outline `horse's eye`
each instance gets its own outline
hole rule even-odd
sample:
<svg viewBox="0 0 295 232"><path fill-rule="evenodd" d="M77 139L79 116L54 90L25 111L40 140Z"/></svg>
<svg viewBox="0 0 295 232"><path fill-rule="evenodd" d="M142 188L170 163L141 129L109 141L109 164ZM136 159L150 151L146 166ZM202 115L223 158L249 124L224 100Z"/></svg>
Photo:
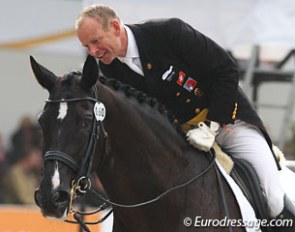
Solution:
<svg viewBox="0 0 295 232"><path fill-rule="evenodd" d="M82 128L85 129L89 128L91 126L92 118L88 117L84 119L82 123Z"/></svg>

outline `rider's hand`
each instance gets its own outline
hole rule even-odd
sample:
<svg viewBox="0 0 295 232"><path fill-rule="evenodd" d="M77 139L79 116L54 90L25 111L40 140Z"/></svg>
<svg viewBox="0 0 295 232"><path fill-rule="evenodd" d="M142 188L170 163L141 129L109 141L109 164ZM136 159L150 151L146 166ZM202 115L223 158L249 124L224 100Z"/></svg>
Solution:
<svg viewBox="0 0 295 232"><path fill-rule="evenodd" d="M192 145L196 148L203 151L209 151L211 147L212 147L215 140L215 137L218 133L220 129L220 125L218 123L211 121L208 126L203 122L198 123L198 128L193 129L188 131L186 135L187 135L187 139L191 145Z"/></svg>

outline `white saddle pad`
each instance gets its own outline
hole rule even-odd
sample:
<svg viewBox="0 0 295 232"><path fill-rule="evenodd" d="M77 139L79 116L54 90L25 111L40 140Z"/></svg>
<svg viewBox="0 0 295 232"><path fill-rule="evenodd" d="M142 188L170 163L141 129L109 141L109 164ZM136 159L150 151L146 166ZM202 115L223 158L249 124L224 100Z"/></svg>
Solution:
<svg viewBox="0 0 295 232"><path fill-rule="evenodd" d="M259 228L259 222L255 215L254 209L253 208L239 187L235 182L224 170L220 164L216 161L221 172L227 181L231 188L235 196L237 201L241 212L243 222L244 224L249 226L245 227L247 232L262 232Z"/></svg>

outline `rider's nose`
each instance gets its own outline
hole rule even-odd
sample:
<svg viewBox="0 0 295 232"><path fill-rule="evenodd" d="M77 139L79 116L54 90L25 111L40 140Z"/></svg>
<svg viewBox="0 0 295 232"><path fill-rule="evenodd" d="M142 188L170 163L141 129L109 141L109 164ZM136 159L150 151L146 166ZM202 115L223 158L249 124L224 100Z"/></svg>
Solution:
<svg viewBox="0 0 295 232"><path fill-rule="evenodd" d="M98 49L94 46L88 46L87 53L88 51L88 54L94 57L95 57L98 52Z"/></svg>

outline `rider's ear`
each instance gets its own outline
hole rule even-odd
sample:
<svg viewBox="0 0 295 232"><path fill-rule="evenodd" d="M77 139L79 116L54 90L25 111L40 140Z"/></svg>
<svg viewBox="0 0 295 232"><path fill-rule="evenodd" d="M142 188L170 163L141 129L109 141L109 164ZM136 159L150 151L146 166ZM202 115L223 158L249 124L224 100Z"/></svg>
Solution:
<svg viewBox="0 0 295 232"><path fill-rule="evenodd" d="M54 74L50 71L38 63L37 62L32 56L30 56L30 60L32 69L36 78L40 85L46 89L50 92L52 89L55 83L56 78L55 74Z"/></svg>
<svg viewBox="0 0 295 232"><path fill-rule="evenodd" d="M91 88L96 82L98 78L99 71L98 70L98 66L97 62L95 58L89 55L88 56L84 64L82 73L81 86L87 89Z"/></svg>

